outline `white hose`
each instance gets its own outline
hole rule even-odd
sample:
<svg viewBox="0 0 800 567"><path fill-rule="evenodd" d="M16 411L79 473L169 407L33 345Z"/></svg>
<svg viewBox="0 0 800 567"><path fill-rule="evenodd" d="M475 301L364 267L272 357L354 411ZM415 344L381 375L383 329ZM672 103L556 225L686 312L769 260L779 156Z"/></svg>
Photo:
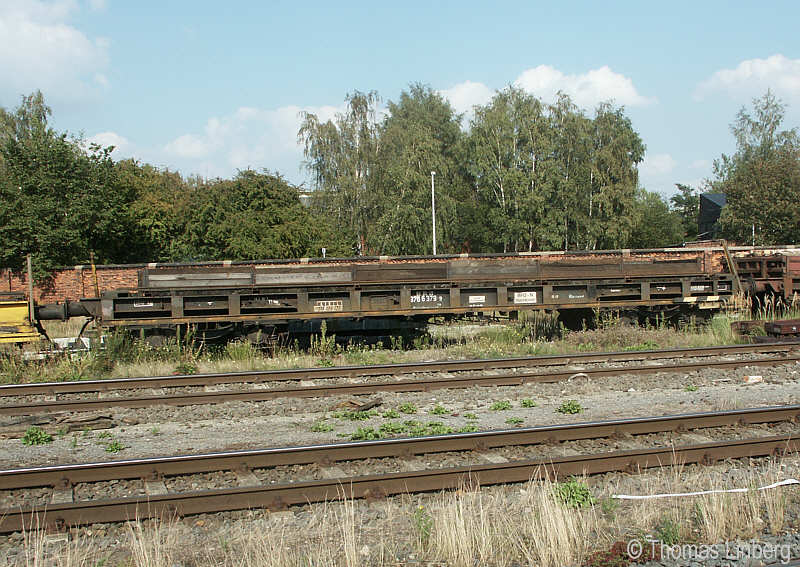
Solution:
<svg viewBox="0 0 800 567"><path fill-rule="evenodd" d="M732 489L722 489L681 493L667 493L647 495L612 495L611 497L615 499L628 500L640 500L677 497L688 497L722 493L745 493L752 489L744 488L736 488ZM756 488L759 491L775 488L788 485L795 485L800 484L800 481L792 478L780 481L772 484Z"/></svg>

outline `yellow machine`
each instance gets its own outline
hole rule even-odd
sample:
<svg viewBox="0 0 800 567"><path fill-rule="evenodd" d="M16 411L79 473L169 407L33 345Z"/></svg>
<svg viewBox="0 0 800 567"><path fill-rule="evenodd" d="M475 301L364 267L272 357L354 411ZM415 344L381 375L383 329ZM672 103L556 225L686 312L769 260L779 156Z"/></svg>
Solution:
<svg viewBox="0 0 800 567"><path fill-rule="evenodd" d="M0 343L18 343L36 341L40 340L40 335L35 326L31 323L30 316L30 304L25 299L22 294L0 294Z"/></svg>

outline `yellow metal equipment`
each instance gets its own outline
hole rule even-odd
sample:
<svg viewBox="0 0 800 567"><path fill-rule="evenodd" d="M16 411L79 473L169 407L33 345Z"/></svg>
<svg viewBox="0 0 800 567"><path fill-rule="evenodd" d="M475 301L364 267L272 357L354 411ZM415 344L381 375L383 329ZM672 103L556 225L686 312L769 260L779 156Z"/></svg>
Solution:
<svg viewBox="0 0 800 567"><path fill-rule="evenodd" d="M20 295L0 295L0 343L19 343L39 340L40 336L36 328L32 325L29 317L30 309L29 303Z"/></svg>

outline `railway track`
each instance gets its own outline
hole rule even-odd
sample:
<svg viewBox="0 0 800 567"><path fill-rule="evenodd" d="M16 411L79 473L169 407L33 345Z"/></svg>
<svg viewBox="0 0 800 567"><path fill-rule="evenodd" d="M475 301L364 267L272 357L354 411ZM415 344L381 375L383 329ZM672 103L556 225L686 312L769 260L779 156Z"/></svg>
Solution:
<svg viewBox="0 0 800 567"><path fill-rule="evenodd" d="M759 366L775 366L800 362L800 356L780 351L767 358L697 362L674 364L610 367L542 372L512 373L497 375L472 375L448 377L297 386L282 388L215 391L129 397L113 397L35 402L0 406L0 415L11 416L29 415L45 413L103 410L114 407L121 408L141 408L162 405L178 406L212 404L234 401L261 401L284 398L301 398L372 394L378 392L407 392L480 386L510 386L532 383L558 382L579 375L592 379L623 375L642 375L666 372L690 372L707 369L726 369Z"/></svg>
<svg viewBox="0 0 800 567"><path fill-rule="evenodd" d="M638 435L670 431L680 431L702 428L795 421L800 417L800 405L782 406L599 421L425 437L274 448L250 451L240 451L43 467L35 467L0 471L0 487L7 489L76 484L80 482L91 482L211 472L223 470L250 469L286 465L301 465L310 463L397 456L404 456L451 451L482 450L512 445L526 445L600 438L618 435Z"/></svg>
<svg viewBox="0 0 800 567"><path fill-rule="evenodd" d="M411 492L425 492L459 487L464 484L484 485L526 481L537 476L559 476L603 473L622 470L631 471L680 463L712 463L721 459L765 456L800 450L800 438L794 434L712 442L678 447L661 447L490 463L480 462L464 466L322 479L259 485L251 470L286 465L297 465L458 451L485 450L490 448L601 438L616 435L636 435L707 428L797 421L800 417L799 405L616 420L437 436L206 454L29 468L0 471L0 487L7 490L51 486L70 491L73 484L136 478L157 480L166 476L236 470L247 486L176 493L157 493L133 497L54 502L42 508L24 507L0 510L0 533L16 531L32 525L75 525L169 515L184 515L261 507L276 510L292 505L351 497L374 497Z"/></svg>
<svg viewBox="0 0 800 567"><path fill-rule="evenodd" d="M363 366L348 366L203 374L159 376L97 380L85 380L61 382L35 382L0 385L0 396L43 395L101 392L119 390L198 386L208 386L236 383L286 382L334 378L350 378L389 375L396 376L417 373L478 371L588 363L629 362L634 361L749 354L789 353L800 349L800 341L788 342L652 350L517 357L490 359L383 364Z"/></svg>

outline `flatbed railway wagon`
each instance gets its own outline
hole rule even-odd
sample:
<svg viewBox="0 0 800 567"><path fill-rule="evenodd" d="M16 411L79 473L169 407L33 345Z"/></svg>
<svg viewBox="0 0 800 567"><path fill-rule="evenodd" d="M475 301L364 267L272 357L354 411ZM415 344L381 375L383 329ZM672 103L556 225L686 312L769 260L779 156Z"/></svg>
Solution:
<svg viewBox="0 0 800 567"><path fill-rule="evenodd" d="M479 257L411 261L362 263L357 260L336 263L252 266L141 268L136 292L118 290L104 293L99 300L82 300L80 304L106 327L140 330L150 337L169 336L188 324L209 338L315 332L324 319L329 330L368 334L420 327L431 317L496 312L515 315L521 311L544 310L571 313L594 308L618 310L633 318L646 314L698 313L716 309L733 293L733 277L728 273L712 273L703 257L684 259L642 259L621 256L601 258L591 257L579 262L550 262L530 257L503 258Z"/></svg>
<svg viewBox="0 0 800 567"><path fill-rule="evenodd" d="M62 273L63 278L76 277L71 293L60 302L33 306L34 319L65 319L78 316L91 317L103 329L125 329L137 332L155 343L191 328L203 338L224 340L235 337L270 341L283 334L306 335L319 331L323 322L330 333L381 336L402 334L424 328L431 317L454 317L472 314L506 314L513 317L524 311L557 311L567 324L579 324L596 310L611 310L632 321L658 317L705 317L723 307L736 292L776 294L786 301L800 294L800 254L789 246L778 249L724 249L720 247L695 248L411 257L389 257L238 262L211 262L204 264L153 264L133 266L98 266L94 282L86 279L86 265ZM124 284L111 282L104 274L113 271ZM95 297L82 297L95 287Z"/></svg>

